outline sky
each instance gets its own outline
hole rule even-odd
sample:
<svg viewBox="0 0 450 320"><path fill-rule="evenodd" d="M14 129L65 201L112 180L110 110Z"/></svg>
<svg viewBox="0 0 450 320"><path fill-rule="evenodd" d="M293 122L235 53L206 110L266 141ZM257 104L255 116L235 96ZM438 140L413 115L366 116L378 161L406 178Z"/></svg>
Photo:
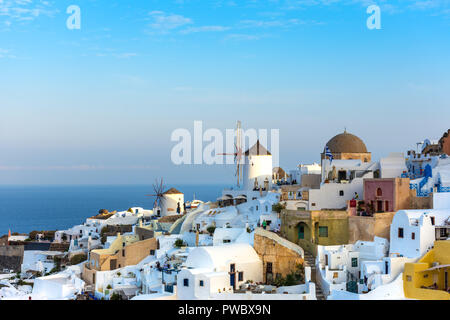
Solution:
<svg viewBox="0 0 450 320"><path fill-rule="evenodd" d="M233 129L239 119L245 129L279 129L280 166L290 170L300 163L319 162L322 150L330 138L346 130L362 138L375 160L394 152L405 152L426 138L439 139L450 126L450 0L367 1L363 0L243 0L239 1L173 0L120 1L104 0L0 0L0 184L151 184L156 178L163 177L167 183L234 183L234 165L174 165L171 160L171 151L177 142L170 141L172 132L182 127L193 133L194 121L203 121L203 128ZM367 7L374 4L380 7L381 29L369 29ZM67 8L73 4L80 8L80 29L69 29Z"/></svg>

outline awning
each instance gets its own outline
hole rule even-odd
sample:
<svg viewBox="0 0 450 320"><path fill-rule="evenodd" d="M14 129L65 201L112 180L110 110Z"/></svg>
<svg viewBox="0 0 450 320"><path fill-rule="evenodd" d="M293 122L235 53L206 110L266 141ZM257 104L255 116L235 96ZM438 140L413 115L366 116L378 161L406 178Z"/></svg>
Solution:
<svg viewBox="0 0 450 320"><path fill-rule="evenodd" d="M424 270L423 270L419 272L423 272L435 270L443 268L447 268L450 267L450 264L445 264L447 265L440 265Z"/></svg>
<svg viewBox="0 0 450 320"><path fill-rule="evenodd" d="M218 198L216 199L220 201L230 200L233 198L227 195L226 195Z"/></svg>

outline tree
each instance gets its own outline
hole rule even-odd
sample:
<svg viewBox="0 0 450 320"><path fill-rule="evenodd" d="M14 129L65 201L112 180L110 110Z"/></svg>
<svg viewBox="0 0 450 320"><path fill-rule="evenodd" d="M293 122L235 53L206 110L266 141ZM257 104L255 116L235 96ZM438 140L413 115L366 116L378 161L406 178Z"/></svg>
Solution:
<svg viewBox="0 0 450 320"><path fill-rule="evenodd" d="M277 203L272 206L272 209L274 212L281 213L282 210L287 208L286 207L286 206L281 204L280 202Z"/></svg>
<svg viewBox="0 0 450 320"><path fill-rule="evenodd" d="M210 235L213 235L216 228L215 226L211 225L207 227L207 230Z"/></svg>

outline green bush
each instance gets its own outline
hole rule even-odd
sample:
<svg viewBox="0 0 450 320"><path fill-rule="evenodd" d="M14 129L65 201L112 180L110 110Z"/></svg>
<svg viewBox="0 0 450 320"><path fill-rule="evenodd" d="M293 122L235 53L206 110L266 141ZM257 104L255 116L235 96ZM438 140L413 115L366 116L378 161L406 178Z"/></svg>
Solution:
<svg viewBox="0 0 450 320"><path fill-rule="evenodd" d="M211 235L213 234L216 228L217 227L210 225L212 226L208 226L207 229L208 233Z"/></svg>
<svg viewBox="0 0 450 320"><path fill-rule="evenodd" d="M287 208L285 207L287 206L280 204L282 203L276 203L278 204L274 204L272 207L272 211L279 213L281 213L282 210Z"/></svg>
<svg viewBox="0 0 450 320"><path fill-rule="evenodd" d="M304 267L302 264L298 264L296 267L295 271L292 272L285 277L285 278L281 277L274 280L270 283L278 287L283 286L291 286L301 284L303 284L305 279L304 276Z"/></svg>
<svg viewBox="0 0 450 320"><path fill-rule="evenodd" d="M174 243L174 247L180 248L181 247L185 245L184 241L181 239L177 239Z"/></svg>
<svg viewBox="0 0 450 320"><path fill-rule="evenodd" d="M87 260L87 256L84 254L76 254L78 255L74 255L70 260L70 264L72 265L75 265Z"/></svg>
<svg viewBox="0 0 450 320"><path fill-rule="evenodd" d="M115 292L111 295L110 300L123 300L121 295L120 295Z"/></svg>

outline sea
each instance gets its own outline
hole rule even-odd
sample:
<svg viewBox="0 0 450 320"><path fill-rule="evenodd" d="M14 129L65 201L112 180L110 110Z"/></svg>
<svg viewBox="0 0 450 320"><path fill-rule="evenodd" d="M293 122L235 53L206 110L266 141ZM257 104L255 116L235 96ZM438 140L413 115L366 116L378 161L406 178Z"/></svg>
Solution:
<svg viewBox="0 0 450 320"><path fill-rule="evenodd" d="M83 186L79 185L73 186L8 186L2 185L0 189L0 236L9 232L28 233L34 230L40 231L45 230L63 230L84 222L86 218L96 215L102 209L122 211L132 207L142 207L146 209L152 209L155 198L146 196L153 193L153 185L107 185L97 186L89 185ZM226 185L171 185L185 194L185 201L192 201L195 194L195 198L204 201L215 201L221 194L222 189L230 186Z"/></svg>

